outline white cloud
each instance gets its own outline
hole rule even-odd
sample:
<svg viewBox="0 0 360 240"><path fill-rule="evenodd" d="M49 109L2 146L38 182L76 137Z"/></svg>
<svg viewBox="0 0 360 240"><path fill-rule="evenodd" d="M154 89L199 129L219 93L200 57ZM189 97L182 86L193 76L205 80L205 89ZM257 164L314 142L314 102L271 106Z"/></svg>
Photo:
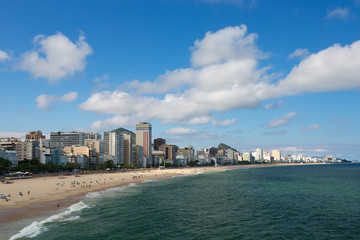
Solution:
<svg viewBox="0 0 360 240"><path fill-rule="evenodd" d="M279 149L284 152L303 152L304 150L305 149L295 146L291 146L287 147L280 147Z"/></svg>
<svg viewBox="0 0 360 240"><path fill-rule="evenodd" d="M216 32L207 32L205 36L202 40L196 40L192 49L191 63L195 67L199 67L208 65L221 63L226 61L237 60L254 59L259 56L263 55L258 49L255 43L257 36L256 34L247 34L247 28L244 24L240 26L228 27L220 30Z"/></svg>
<svg viewBox="0 0 360 240"><path fill-rule="evenodd" d="M307 127L303 128L302 127L302 131L311 131L320 129L320 126L316 124L313 124Z"/></svg>
<svg viewBox="0 0 360 240"><path fill-rule="evenodd" d="M304 48L304 49L299 48L297 49L293 52L290 55L289 53L288 59L298 58L303 59L310 55L310 51L309 53L308 49Z"/></svg>
<svg viewBox="0 0 360 240"><path fill-rule="evenodd" d="M274 103L268 104L264 106L264 109L267 110L278 108L280 108L283 104L283 100L281 100L279 101Z"/></svg>
<svg viewBox="0 0 360 240"><path fill-rule="evenodd" d="M291 113L286 114L278 118L276 118L270 121L268 125L269 128L275 128L288 125L290 120L294 118L297 114L295 112L291 112Z"/></svg>
<svg viewBox="0 0 360 240"><path fill-rule="evenodd" d="M330 150L326 149L318 148L316 149L312 149L309 151L313 152L318 153L323 153L330 152Z"/></svg>
<svg viewBox="0 0 360 240"><path fill-rule="evenodd" d="M112 128L116 128L124 126L124 127L129 126L133 126L137 124L139 122L143 120L141 119L137 119L133 117L129 116L125 116L118 115L114 116L105 120L100 120L93 122L90 128L93 131L97 131L108 130Z"/></svg>
<svg viewBox="0 0 360 240"><path fill-rule="evenodd" d="M233 27L227 27L216 32L208 32L203 39L195 40L191 58L192 67L169 70L152 82L148 81L142 82L136 80L126 83L116 90L95 92L84 102L78 108L82 110L115 115L109 119L97 122L97 124L114 123L114 119L128 117L135 120L146 121L156 119L164 123L199 124L221 122L212 117L214 113L246 108L256 108L265 100L314 92L320 92L352 89L360 87L360 40L344 47L337 44L311 55L295 66L287 76L276 82L267 72L269 67L259 68L259 61L265 56L256 45L256 34L248 34L245 25ZM288 124L289 120L280 118L272 121L269 126L273 127ZM270 109L281 105L282 101L268 105L264 109Z"/></svg>
<svg viewBox="0 0 360 240"><path fill-rule="evenodd" d="M77 99L78 95L78 93L76 92L70 92L66 94L65 94L61 97L61 101L66 102L71 102Z"/></svg>
<svg viewBox="0 0 360 240"><path fill-rule="evenodd" d="M27 133L11 132L0 132L0 137L12 137L24 139L26 134Z"/></svg>
<svg viewBox="0 0 360 240"><path fill-rule="evenodd" d="M37 108L40 109L44 110L48 110L51 108L51 104L54 102L64 102L68 103L76 100L78 96L78 93L76 92L70 92L60 97L55 95L48 95L44 94L40 95L35 99L37 103Z"/></svg>
<svg viewBox="0 0 360 240"><path fill-rule="evenodd" d="M56 83L61 79L72 75L78 71L83 71L86 65L86 57L92 53L92 50L89 44L85 41L85 37L81 35L76 43L74 43L67 37L61 33L56 34L47 37L43 35L37 35L34 39L34 44L35 48L21 55L20 69L28 71L36 78L46 78L50 84Z"/></svg>
<svg viewBox="0 0 360 240"><path fill-rule="evenodd" d="M345 20L349 18L350 14L350 12L349 8L344 7L344 8L339 7L337 8L332 10L328 12L325 18L325 19L329 19L333 18L341 20Z"/></svg>
<svg viewBox="0 0 360 240"><path fill-rule="evenodd" d="M187 127L176 127L178 128L173 128L166 131L165 132L166 135L189 135L193 134L198 133L198 130L189 128Z"/></svg>
<svg viewBox="0 0 360 240"><path fill-rule="evenodd" d="M286 96L287 95L291 96L309 92L320 92L355 89L360 87L360 78L358 77L360 74L360 41L357 41L349 45L343 47L338 44L332 46L315 54L310 55L309 57L299 63L299 65L295 66L287 76L277 84L273 85L269 93L276 95Z"/></svg>
<svg viewBox="0 0 360 240"><path fill-rule="evenodd" d="M213 120L212 123L213 126L220 126L225 127L235 124L237 121L237 119L226 119L222 121L217 120Z"/></svg>
<svg viewBox="0 0 360 240"><path fill-rule="evenodd" d="M7 60L11 60L10 59L9 55L5 52L1 50L0 51L0 62L3 62Z"/></svg>

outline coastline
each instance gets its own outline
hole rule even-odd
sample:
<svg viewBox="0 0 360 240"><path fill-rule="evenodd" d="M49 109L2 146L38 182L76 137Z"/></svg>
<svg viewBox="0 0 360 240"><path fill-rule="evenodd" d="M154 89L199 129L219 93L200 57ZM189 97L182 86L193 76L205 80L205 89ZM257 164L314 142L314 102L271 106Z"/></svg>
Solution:
<svg viewBox="0 0 360 240"><path fill-rule="evenodd" d="M116 187L129 185L131 183L138 183L147 180L162 179L180 175L187 175L196 174L199 172L213 172L245 168L268 167L316 165L314 164L261 164L257 165L238 165L226 166L204 167L169 169L148 169L126 172L88 174L77 177L75 175L62 177L56 176L27 179L15 180L13 184L2 184L1 190L0 194L11 195L10 201L6 202L4 199L0 199L0 224L3 224L31 217L39 216L48 211L64 208L80 201L90 192L97 192ZM22 191L22 196L18 193Z"/></svg>

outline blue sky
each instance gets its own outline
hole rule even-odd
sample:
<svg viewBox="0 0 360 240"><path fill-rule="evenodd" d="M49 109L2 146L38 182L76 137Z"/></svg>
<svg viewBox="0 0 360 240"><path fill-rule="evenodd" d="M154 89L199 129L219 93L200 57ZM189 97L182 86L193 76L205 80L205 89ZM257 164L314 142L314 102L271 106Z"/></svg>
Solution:
<svg viewBox="0 0 360 240"><path fill-rule="evenodd" d="M302 153L313 156L329 154L350 159L360 159L360 146L358 142L360 113L357 108L360 98L360 1L310 1L220 0L178 0L134 1L0 1L0 75L1 82L0 109L1 113L0 136L23 136L27 131L40 130L47 134L53 131L69 131L74 130L102 132L120 127L135 130L136 121L150 121L153 125L153 138L164 137L168 143L182 146L209 147L224 142L242 151L252 151L257 147L262 147L265 151L277 148L286 153Z"/></svg>

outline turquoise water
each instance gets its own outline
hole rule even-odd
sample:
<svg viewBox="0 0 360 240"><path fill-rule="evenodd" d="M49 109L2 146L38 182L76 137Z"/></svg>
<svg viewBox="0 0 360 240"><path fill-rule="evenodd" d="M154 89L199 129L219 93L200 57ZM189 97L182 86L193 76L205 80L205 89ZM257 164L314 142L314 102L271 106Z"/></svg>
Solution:
<svg viewBox="0 0 360 240"><path fill-rule="evenodd" d="M90 193L83 201L43 219L38 219L21 230L11 234L13 239L75 239L360 239L360 165L356 164L337 165L292 166L265 168L240 169L228 171L177 177L116 188L99 193Z"/></svg>

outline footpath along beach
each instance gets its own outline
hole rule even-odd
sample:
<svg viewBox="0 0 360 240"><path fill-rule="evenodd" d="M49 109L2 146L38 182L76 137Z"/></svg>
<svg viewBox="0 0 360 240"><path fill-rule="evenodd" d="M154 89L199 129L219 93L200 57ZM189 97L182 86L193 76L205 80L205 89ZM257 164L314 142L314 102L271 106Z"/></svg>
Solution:
<svg viewBox="0 0 360 240"><path fill-rule="evenodd" d="M170 169L147 169L125 172L87 174L64 176L48 176L26 179L14 180L13 184L0 184L0 194L6 195L9 201L0 198L0 224L33 216L40 215L43 211L70 206L72 204L79 201L84 197L86 193L99 191L111 188L149 180L168 178L173 176L195 174L201 172L208 172L221 171L240 168L267 167L289 165L293 164L278 164L274 165L244 165L230 166L208 167Z"/></svg>

